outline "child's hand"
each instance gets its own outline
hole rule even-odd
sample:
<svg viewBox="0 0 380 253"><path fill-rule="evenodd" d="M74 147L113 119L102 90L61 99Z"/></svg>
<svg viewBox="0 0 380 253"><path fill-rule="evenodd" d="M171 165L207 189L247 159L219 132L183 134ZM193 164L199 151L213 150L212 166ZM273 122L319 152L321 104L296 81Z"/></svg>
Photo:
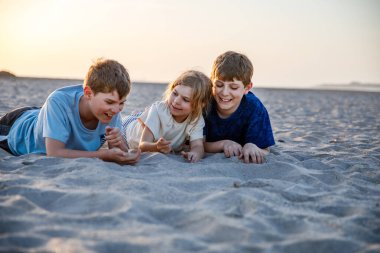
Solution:
<svg viewBox="0 0 380 253"><path fill-rule="evenodd" d="M181 154L185 159L191 163L193 163L197 162L201 159L200 155L196 152L190 152L192 151L188 152L182 151Z"/></svg>
<svg viewBox="0 0 380 253"><path fill-rule="evenodd" d="M157 150L162 153L168 154L171 150L170 143L172 142L165 140L165 139L161 137L156 143Z"/></svg>
<svg viewBox="0 0 380 253"><path fill-rule="evenodd" d="M249 143L245 144L242 151L242 155L239 158L244 160L245 163L251 163L249 162L260 164L264 162L265 161L264 158L267 153L268 155L268 152L264 150L261 149L254 144L252 143Z"/></svg>
<svg viewBox="0 0 380 253"><path fill-rule="evenodd" d="M238 156L240 157L242 153L242 146L239 144L233 141L229 140L225 140L223 144L223 149L225 156L225 157Z"/></svg>
<svg viewBox="0 0 380 253"><path fill-rule="evenodd" d="M133 164L139 161L141 153L141 150L139 149L130 149L125 156L125 161L124 159L123 164Z"/></svg>
<svg viewBox="0 0 380 253"><path fill-rule="evenodd" d="M123 149L123 138L121 135L119 128L115 127L115 128L108 126L106 128L106 139L108 143L109 148L118 148Z"/></svg>
<svg viewBox="0 0 380 253"><path fill-rule="evenodd" d="M133 164L139 161L141 152L140 152L139 148L136 152L126 152L118 148L115 148L111 149L104 149L107 153L107 157L103 160L109 161L116 162L120 164Z"/></svg>

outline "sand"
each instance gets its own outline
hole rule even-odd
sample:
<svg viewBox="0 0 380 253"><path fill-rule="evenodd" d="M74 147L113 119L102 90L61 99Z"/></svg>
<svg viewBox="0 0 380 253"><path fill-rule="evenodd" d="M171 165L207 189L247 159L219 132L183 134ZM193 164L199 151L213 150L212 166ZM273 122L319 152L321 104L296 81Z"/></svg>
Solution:
<svg viewBox="0 0 380 253"><path fill-rule="evenodd" d="M380 252L380 93L346 91L253 89L266 106L270 114L276 142L263 165L245 164L235 158L225 158L223 154L209 154L198 164L188 164L180 156L146 152L138 164L121 166L96 159L79 158L75 159L51 158L38 155L10 156L4 152L0 152L0 252L7 252L290 252L337 252ZM74 80L17 79L0 79L0 115L17 106L40 105L51 91L63 85L79 83ZM123 113L143 108L159 98L165 86L161 85L145 84L134 86Z"/></svg>

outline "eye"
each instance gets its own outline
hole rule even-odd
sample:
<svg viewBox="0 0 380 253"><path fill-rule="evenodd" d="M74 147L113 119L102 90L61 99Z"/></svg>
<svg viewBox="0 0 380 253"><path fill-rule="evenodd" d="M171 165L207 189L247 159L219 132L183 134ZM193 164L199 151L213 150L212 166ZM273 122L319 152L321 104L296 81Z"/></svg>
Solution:
<svg viewBox="0 0 380 253"><path fill-rule="evenodd" d="M179 95L178 94L176 90L173 90L172 94L175 96Z"/></svg>
<svg viewBox="0 0 380 253"><path fill-rule="evenodd" d="M224 86L225 85L221 82L215 82L214 86L215 85L216 87L220 87L219 88Z"/></svg>
<svg viewBox="0 0 380 253"><path fill-rule="evenodd" d="M185 102L189 103L190 101L191 100L187 98L183 98L184 102Z"/></svg>

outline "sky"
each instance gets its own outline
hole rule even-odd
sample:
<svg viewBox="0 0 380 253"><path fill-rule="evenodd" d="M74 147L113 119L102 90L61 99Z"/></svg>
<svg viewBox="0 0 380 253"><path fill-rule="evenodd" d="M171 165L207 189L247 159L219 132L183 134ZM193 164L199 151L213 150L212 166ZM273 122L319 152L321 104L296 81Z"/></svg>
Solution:
<svg viewBox="0 0 380 253"><path fill-rule="evenodd" d="M194 69L210 74L213 60L224 51L233 50L247 55L254 65L253 83L258 87L305 87L322 84L339 84L355 82L370 83L380 83L380 1L373 0L205 0L27 0L0 0L0 70L7 70L19 76L83 79L93 60L100 57L117 60L127 68L133 82L170 82L185 70Z"/></svg>

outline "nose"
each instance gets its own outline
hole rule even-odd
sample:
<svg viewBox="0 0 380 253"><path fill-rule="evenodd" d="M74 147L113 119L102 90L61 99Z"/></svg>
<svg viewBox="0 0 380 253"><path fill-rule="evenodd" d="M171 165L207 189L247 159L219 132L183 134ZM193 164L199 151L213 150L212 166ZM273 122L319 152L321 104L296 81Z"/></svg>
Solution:
<svg viewBox="0 0 380 253"><path fill-rule="evenodd" d="M114 114L116 114L120 112L122 108L119 108L121 107L117 104L113 106L112 107L111 109Z"/></svg>
<svg viewBox="0 0 380 253"><path fill-rule="evenodd" d="M174 98L174 102L175 104L179 104L180 102L180 97L178 96Z"/></svg>
<svg viewBox="0 0 380 253"><path fill-rule="evenodd" d="M223 95L227 95L228 93L228 88L225 84L222 88L221 92Z"/></svg>

